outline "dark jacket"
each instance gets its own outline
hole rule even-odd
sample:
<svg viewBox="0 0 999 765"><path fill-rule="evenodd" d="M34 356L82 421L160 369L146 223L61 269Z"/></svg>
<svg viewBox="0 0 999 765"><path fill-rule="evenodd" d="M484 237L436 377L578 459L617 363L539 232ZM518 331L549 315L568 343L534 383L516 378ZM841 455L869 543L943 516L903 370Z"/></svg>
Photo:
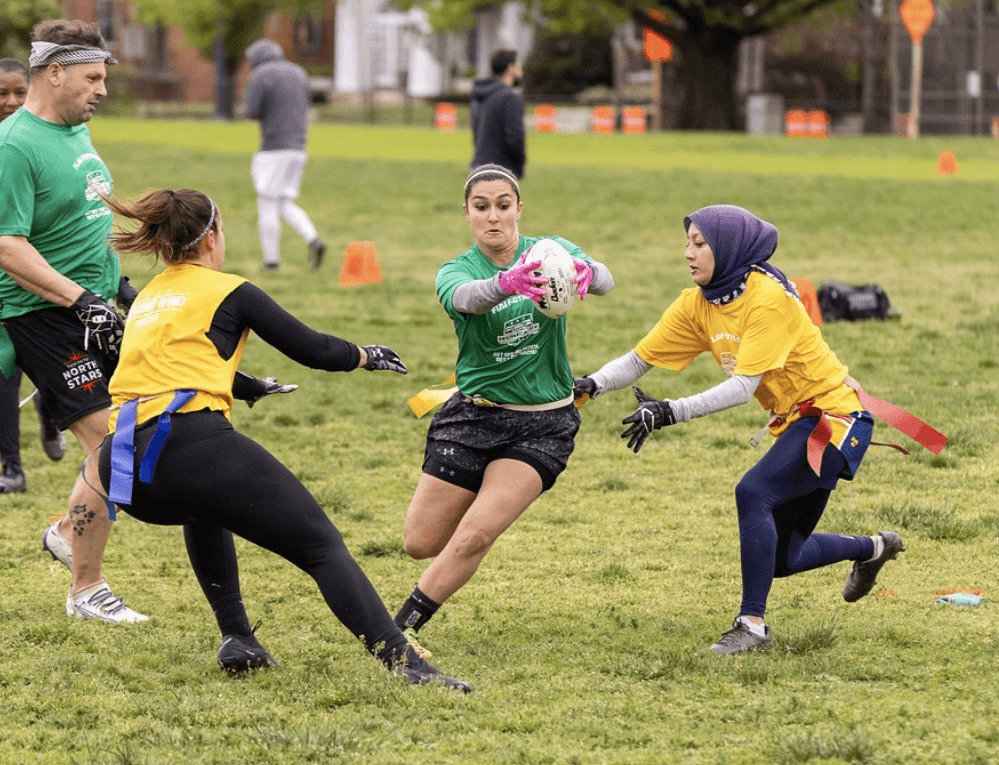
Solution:
<svg viewBox="0 0 999 765"><path fill-rule="evenodd" d="M477 79L473 84L470 108L474 146L473 167L487 163L496 163L514 172L519 179L523 174L526 158L524 122L524 103L521 94L498 79Z"/></svg>

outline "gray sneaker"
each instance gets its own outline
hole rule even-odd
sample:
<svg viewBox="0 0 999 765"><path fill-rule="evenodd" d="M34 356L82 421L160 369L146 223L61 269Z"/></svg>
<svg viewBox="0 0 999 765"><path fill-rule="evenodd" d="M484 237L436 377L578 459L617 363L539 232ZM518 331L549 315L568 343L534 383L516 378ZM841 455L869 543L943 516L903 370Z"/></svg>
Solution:
<svg viewBox="0 0 999 765"><path fill-rule="evenodd" d="M855 602L868 594L874 586L878 574L883 566L890 560L894 559L898 553L906 550L899 534L888 531L882 531L878 534L883 538L883 551L876 559L865 561L855 561L853 568L847 578L843 593L844 600L848 602Z"/></svg>
<svg viewBox="0 0 999 765"><path fill-rule="evenodd" d="M93 619L111 623L134 623L147 621L148 617L128 608L120 598L114 595L105 582L101 582L82 591L77 595L68 594L66 604L66 615L73 616L86 620Z"/></svg>
<svg viewBox="0 0 999 765"><path fill-rule="evenodd" d="M53 461L58 461L62 459L65 453L66 443L65 433L59 430L57 425L49 419L43 411L40 402L38 392L32 397L38 417L40 428L40 440L43 450L49 459Z"/></svg>
<svg viewBox="0 0 999 765"><path fill-rule="evenodd" d="M317 238L308 244L308 258L309 266L313 269L318 269L322 264L326 250L326 246L322 239Z"/></svg>
<svg viewBox="0 0 999 765"><path fill-rule="evenodd" d="M0 474L0 494L13 493L23 493L27 491L26 486L26 477L22 470L5 466Z"/></svg>
<svg viewBox="0 0 999 765"><path fill-rule="evenodd" d="M765 626L765 636L755 635L738 617L733 624L733 628L724 633L709 649L719 655L732 655L747 651L764 650L771 647L773 641L769 626Z"/></svg>
<svg viewBox="0 0 999 765"><path fill-rule="evenodd" d="M61 562L72 572L73 566L72 544L70 539L68 539L59 532L59 521L57 520L50 525L43 534L42 541L42 549L50 554L54 560Z"/></svg>

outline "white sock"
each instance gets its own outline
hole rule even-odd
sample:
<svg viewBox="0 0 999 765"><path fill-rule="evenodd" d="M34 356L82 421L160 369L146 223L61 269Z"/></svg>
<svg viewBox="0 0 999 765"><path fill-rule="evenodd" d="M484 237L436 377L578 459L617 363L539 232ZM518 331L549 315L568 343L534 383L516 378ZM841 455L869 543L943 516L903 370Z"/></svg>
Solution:
<svg viewBox="0 0 999 765"><path fill-rule="evenodd" d="M106 580L103 579L98 582L85 588L77 593L71 595L75 602L79 602L86 599L95 594L102 588L106 587Z"/></svg>
<svg viewBox="0 0 999 765"><path fill-rule="evenodd" d="M743 616L738 617L738 621L748 629L755 635L761 637L766 637L766 624L756 624L749 619Z"/></svg>
<svg viewBox="0 0 999 765"><path fill-rule="evenodd" d="M884 553L884 538L879 534L871 537L874 543L874 553L872 557L868 559L869 562L877 559Z"/></svg>

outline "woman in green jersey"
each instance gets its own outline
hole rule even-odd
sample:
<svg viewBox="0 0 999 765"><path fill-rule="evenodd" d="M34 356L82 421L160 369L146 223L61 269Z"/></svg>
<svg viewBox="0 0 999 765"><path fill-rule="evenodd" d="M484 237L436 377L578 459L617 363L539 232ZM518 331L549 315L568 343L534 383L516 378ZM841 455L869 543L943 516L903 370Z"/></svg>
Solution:
<svg viewBox="0 0 999 765"><path fill-rule="evenodd" d="M405 550L416 559L434 558L397 615L396 622L413 637L445 601L470 579L495 541L559 477L572 451L581 420L573 403L573 382L565 342L566 318L550 319L536 308L544 278L531 275L538 262L528 250L538 239L520 235L518 224L523 207L515 174L497 164L474 167L465 183L463 211L471 226L476 243L465 253L439 268L436 283L439 299L453 321L458 341L456 379L459 390L432 420L428 433L423 471L408 510L404 532ZM604 295L614 287L609 268L591 259L576 244L550 236L566 248L575 260L577 293L581 299L588 293Z"/></svg>

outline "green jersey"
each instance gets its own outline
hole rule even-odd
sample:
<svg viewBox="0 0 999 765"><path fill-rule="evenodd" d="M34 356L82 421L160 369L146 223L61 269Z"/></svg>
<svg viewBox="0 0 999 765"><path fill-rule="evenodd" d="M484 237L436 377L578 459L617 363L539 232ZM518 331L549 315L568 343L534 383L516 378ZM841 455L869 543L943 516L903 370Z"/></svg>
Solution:
<svg viewBox="0 0 999 765"><path fill-rule="evenodd" d="M437 273L436 286L439 299L453 321L458 341L456 380L459 389L466 395L479 395L493 402L508 404L542 404L558 401L571 395L573 382L565 344L566 318L550 319L538 311L535 303L525 296L512 295L481 315L467 315L454 310L452 299L455 289L463 283L491 278L505 269L490 261L475 244L467 252L442 266ZM592 262L578 246L556 236L551 238L563 245L573 257ZM539 239L520 236L516 256L510 265L516 264L524 251Z"/></svg>
<svg viewBox="0 0 999 765"><path fill-rule="evenodd" d="M47 122L21 108L0 124L0 236L23 236L56 271L103 298L110 299L116 295L120 276L119 260L108 244L113 217L99 195L110 194L112 187L110 172L93 147L87 125L68 126ZM19 316L54 304L18 286L5 272L0 272L0 319Z"/></svg>

